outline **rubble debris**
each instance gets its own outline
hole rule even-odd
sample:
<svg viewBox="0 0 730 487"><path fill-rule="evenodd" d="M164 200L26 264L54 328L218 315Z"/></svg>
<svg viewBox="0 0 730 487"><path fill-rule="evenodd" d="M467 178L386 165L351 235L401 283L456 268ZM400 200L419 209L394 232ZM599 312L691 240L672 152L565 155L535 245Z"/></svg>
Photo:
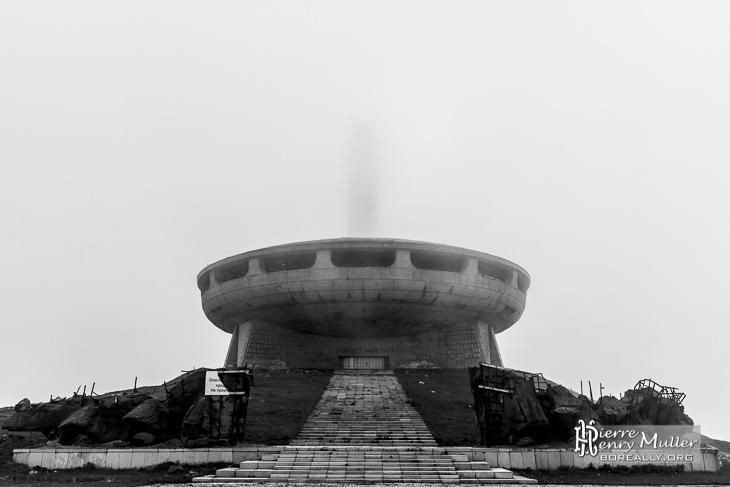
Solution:
<svg viewBox="0 0 730 487"><path fill-rule="evenodd" d="M678 388L662 386L650 379L645 379L637 382L633 390L627 390L621 401L627 406L628 424L682 425L692 425L693 421L684 413L683 400L687 396L676 389Z"/></svg>
<svg viewBox="0 0 730 487"><path fill-rule="evenodd" d="M180 433L176 429L174 424L170 422L170 412L166 402L153 397L146 400L132 410L123 417L122 421L129 429L132 436L138 433L147 433L162 437L172 437Z"/></svg>
<svg viewBox="0 0 730 487"><path fill-rule="evenodd" d="M548 438L550 424L535 392L535 385L544 383L533 380L531 375L527 376L523 372L485 364L478 368L470 368L469 373L475 400L475 407L483 443L488 446L506 442L515 443L525 437L540 441Z"/></svg>
<svg viewBox="0 0 730 487"><path fill-rule="evenodd" d="M231 390L243 392L229 396L205 396L206 372L213 370L203 368L187 372L158 388L146 388L150 393L137 392L136 386L133 391L100 395L85 392L79 395L77 390L71 398L57 398L43 403L33 404L25 398L15 406L14 413L1 425L5 429L16 432L41 432L54 444L64 445L111 444L126 444L149 445L156 444L199 445L241 438L245 423L246 407L240 407L243 402L247 406L249 392L253 377L249 370L221 371L221 381Z"/></svg>
<svg viewBox="0 0 730 487"><path fill-rule="evenodd" d="M56 439L57 434L56 430L60 423L82 406L82 396L76 396L68 399L57 399L47 403L31 404L28 399L24 399L15 406L15 413L3 423L3 428L12 431L36 431L41 432L50 440Z"/></svg>
<svg viewBox="0 0 730 487"><path fill-rule="evenodd" d="M627 415L627 406L620 400L612 396L602 396L596 403L598 415L603 425L618 425L622 424Z"/></svg>
<svg viewBox="0 0 730 487"><path fill-rule="evenodd" d="M88 397L85 405L66 418L58 425L59 437L61 445L72 445L78 435L83 435L96 443L104 443L118 439L127 440L128 431L122 421L122 417L151 397L147 394L133 393L105 397L101 399Z"/></svg>
<svg viewBox="0 0 730 487"><path fill-rule="evenodd" d="M525 445L528 437L539 443L550 439L568 441L575 436L575 427L581 419L587 423L594 420L597 425L617 425L626 424L649 425L692 425L694 421L685 414L681 403L686 396L675 388L662 386L649 379L641 380L619 400L612 396L602 396L595 403L584 395L575 393L560 385L544 379L542 375L485 364L468 369L475 401L475 408L483 445L490 446L501 444Z"/></svg>
<svg viewBox="0 0 730 487"><path fill-rule="evenodd" d="M143 432L135 434L132 438L132 444L139 445L148 446L158 442L156 437L149 433Z"/></svg>

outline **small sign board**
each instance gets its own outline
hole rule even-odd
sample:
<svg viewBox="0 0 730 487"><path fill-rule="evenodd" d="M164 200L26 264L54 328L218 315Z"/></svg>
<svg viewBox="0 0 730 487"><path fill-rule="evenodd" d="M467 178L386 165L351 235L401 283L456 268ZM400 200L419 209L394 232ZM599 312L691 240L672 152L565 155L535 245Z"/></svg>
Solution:
<svg viewBox="0 0 730 487"><path fill-rule="evenodd" d="M220 396L226 396L231 394L226 388L222 382L219 377L218 372L214 371L206 371L205 382L205 395Z"/></svg>

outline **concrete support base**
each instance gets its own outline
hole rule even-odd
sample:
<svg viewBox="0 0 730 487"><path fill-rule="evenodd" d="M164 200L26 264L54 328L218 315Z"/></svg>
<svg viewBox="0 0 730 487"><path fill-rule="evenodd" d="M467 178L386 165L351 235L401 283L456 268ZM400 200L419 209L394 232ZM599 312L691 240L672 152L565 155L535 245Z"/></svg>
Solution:
<svg viewBox="0 0 730 487"><path fill-rule="evenodd" d="M256 365L274 369L285 368L310 368L333 369L353 367L358 368L462 368L477 365L482 362L503 366L496 340L494 330L490 324L473 320L414 335L393 337L367 338L337 337L302 333L257 319L253 319L235 327L224 366Z"/></svg>

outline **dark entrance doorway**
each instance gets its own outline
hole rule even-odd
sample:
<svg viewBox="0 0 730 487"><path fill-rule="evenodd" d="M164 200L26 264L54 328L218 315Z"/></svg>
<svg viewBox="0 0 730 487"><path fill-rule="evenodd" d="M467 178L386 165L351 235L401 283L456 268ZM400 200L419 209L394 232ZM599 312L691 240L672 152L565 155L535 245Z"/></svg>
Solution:
<svg viewBox="0 0 730 487"><path fill-rule="evenodd" d="M385 370L389 369L389 356L383 356L367 357L359 356L339 356L339 366L341 369L354 370L362 370L366 369L371 370Z"/></svg>

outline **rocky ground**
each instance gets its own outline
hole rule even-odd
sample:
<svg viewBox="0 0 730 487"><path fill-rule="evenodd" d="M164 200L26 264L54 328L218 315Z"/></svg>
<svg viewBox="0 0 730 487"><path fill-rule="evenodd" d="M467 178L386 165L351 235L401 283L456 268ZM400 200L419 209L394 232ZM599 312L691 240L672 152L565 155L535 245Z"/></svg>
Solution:
<svg viewBox="0 0 730 487"><path fill-rule="evenodd" d="M216 466L197 467L165 465L152 469L132 471L110 471L99 469L82 469L62 471L50 471L28 468L12 464L12 449L45 444L48 440L39 432L13 432L0 429L0 484L18 486L45 486L72 483L83 483L87 486L187 485L193 476L205 475L215 470ZM409 371L406 378L400 380L409 397L436 437L444 444L479 444L470 388L464 371ZM256 443L264 443L271 429L267 425L280 422L274 418L287 417L286 424L269 443L281 442L286 437L292 437L308 413L307 401L316 401L329 376L298 371L263 373L258 378L255 393L259 399L249 412L257 421L251 420L249 432L256 437ZM611 472L598 469L592 471L569 469L553 472L527 471L516 473L539 480L541 485L730 485L730 442L703 437L703 444L718 448L725 461L720 474L685 473L677 474L650 472L641 473ZM14 406L0 408L0 423L14 413ZM161 391L153 388L144 392L153 396ZM279 486L284 484L268 483L266 487Z"/></svg>

